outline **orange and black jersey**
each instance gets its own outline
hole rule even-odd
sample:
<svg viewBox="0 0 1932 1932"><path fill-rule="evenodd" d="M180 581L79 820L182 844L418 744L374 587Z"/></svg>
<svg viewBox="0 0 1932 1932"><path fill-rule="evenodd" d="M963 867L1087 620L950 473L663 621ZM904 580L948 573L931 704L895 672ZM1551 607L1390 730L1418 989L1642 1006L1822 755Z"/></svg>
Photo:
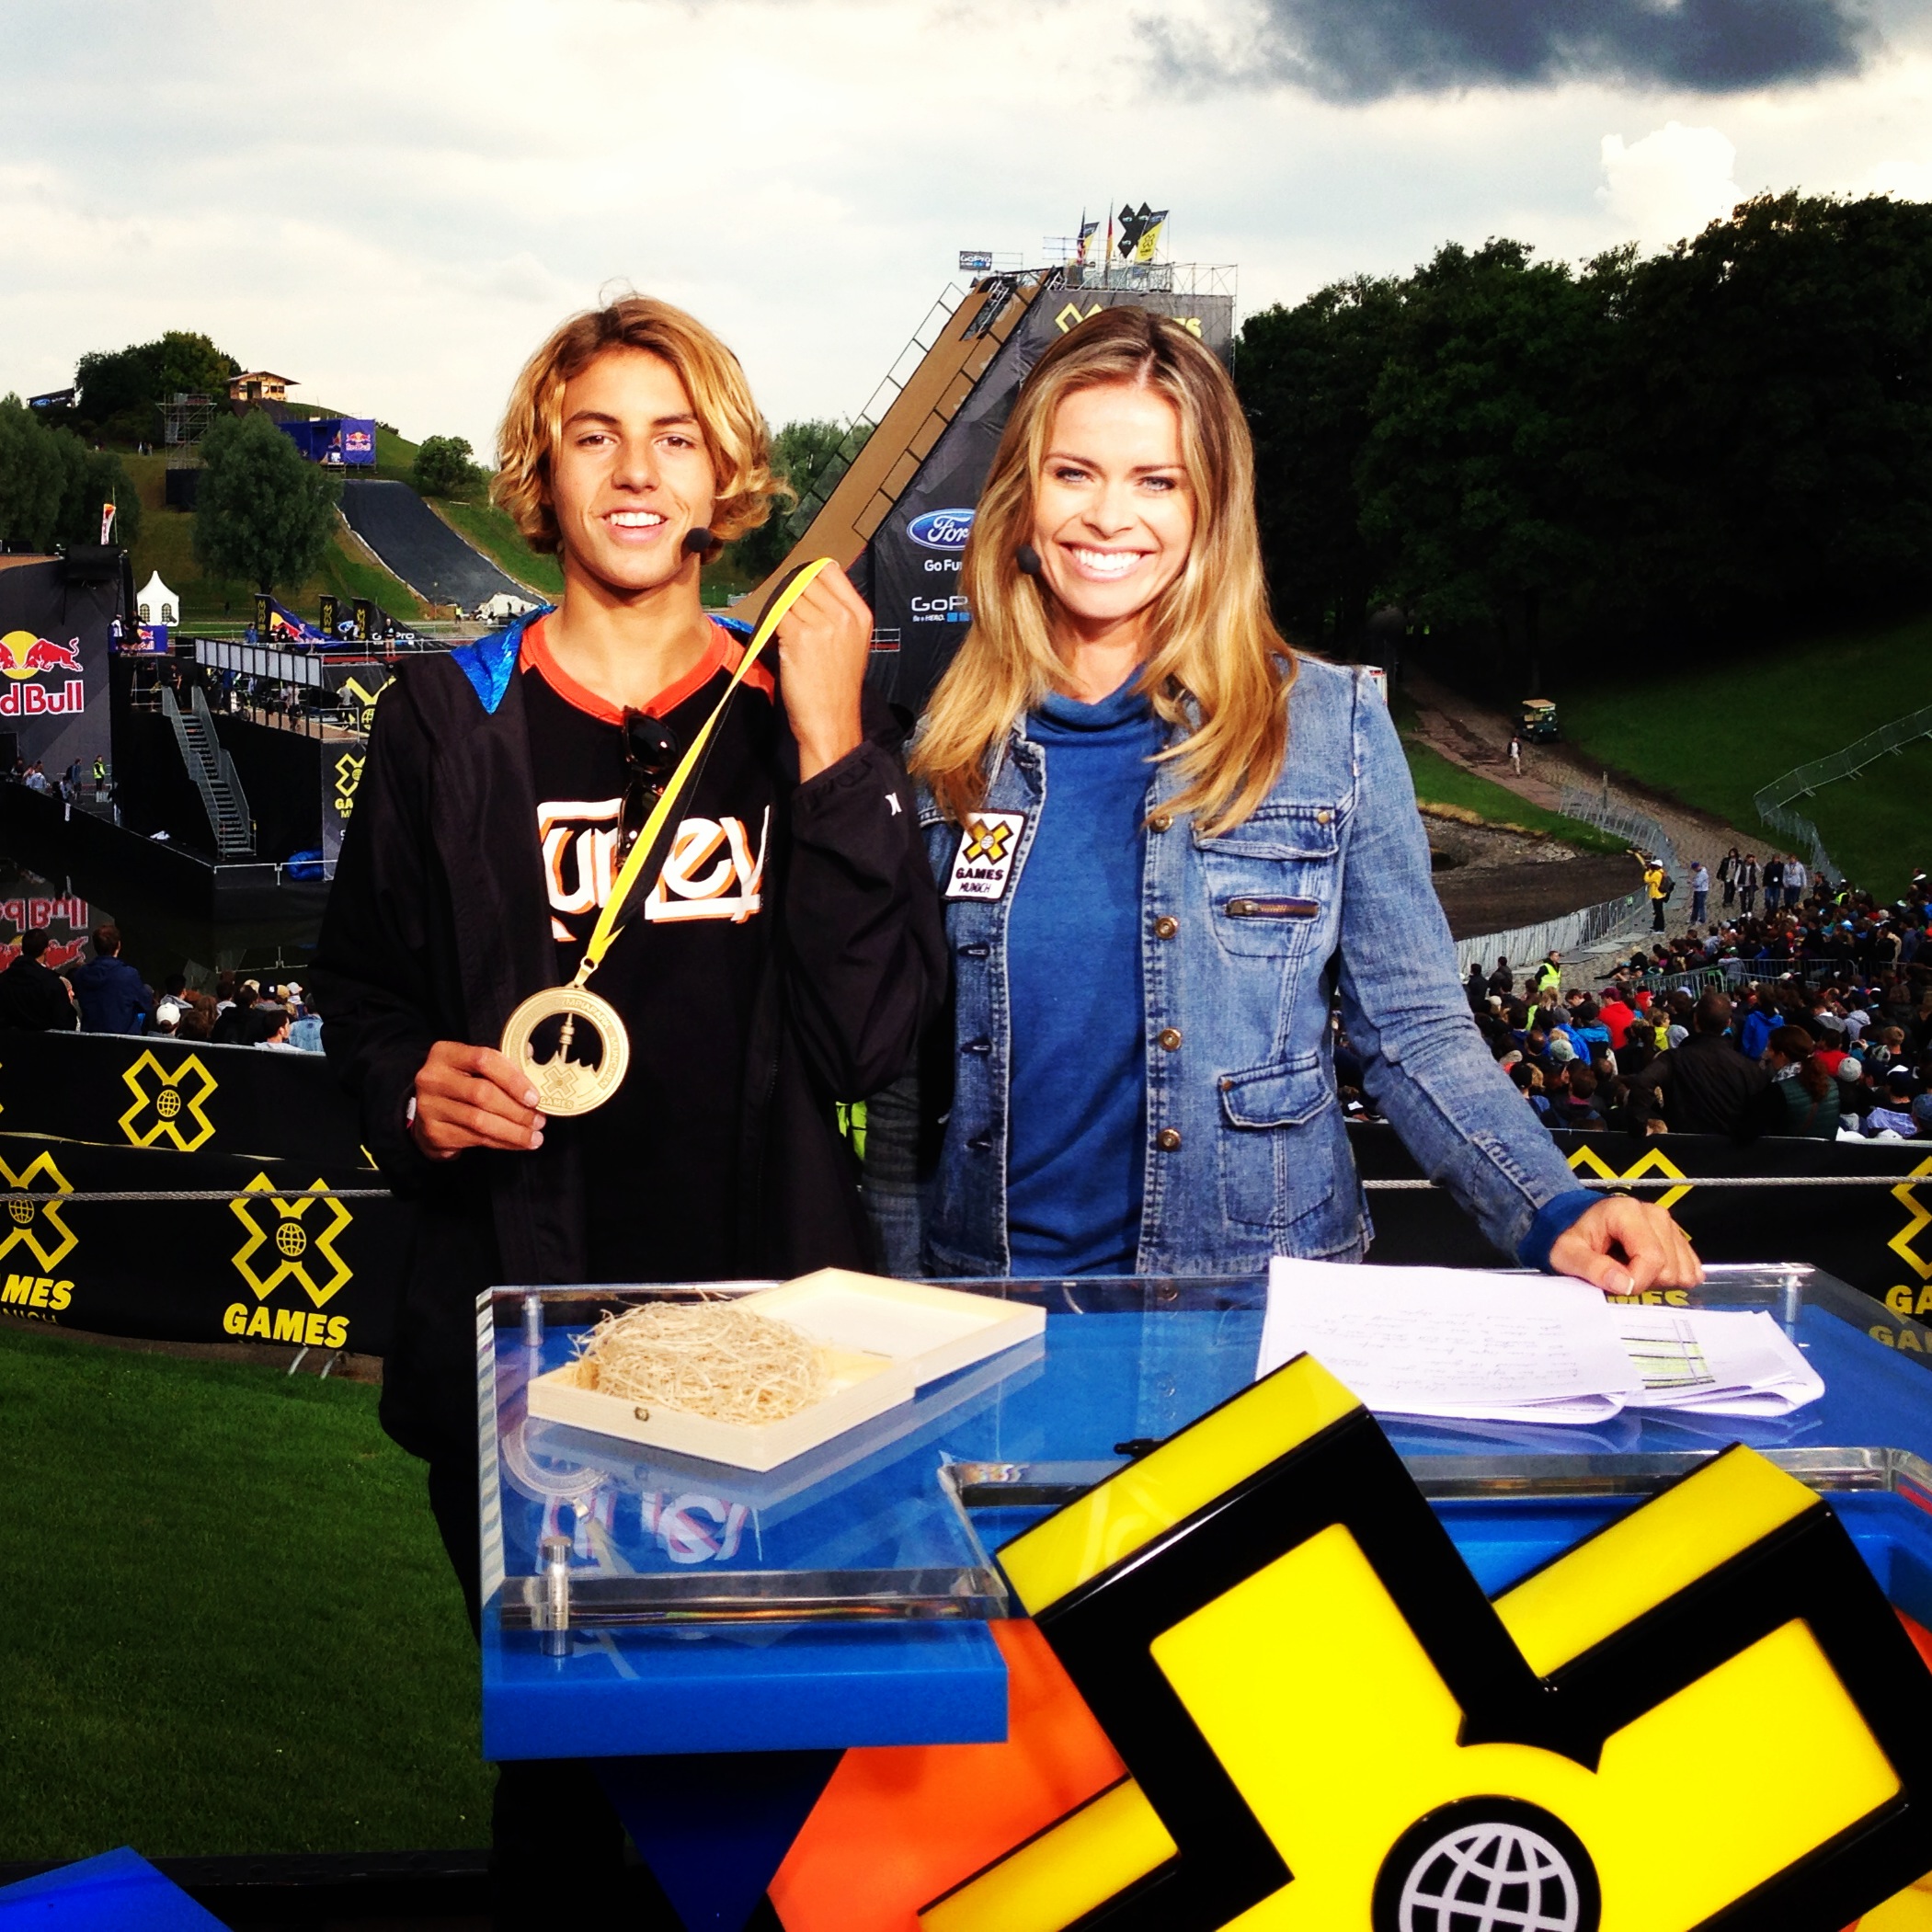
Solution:
<svg viewBox="0 0 1932 1932"><path fill-rule="evenodd" d="M383 1423L406 1446L432 1457L474 1455L474 1295L491 1284L692 1275L784 1276L826 1264L865 1265L869 1247L852 1156L838 1133L835 1103L872 1094L901 1075L944 999L948 969L938 903L898 750L901 731L882 703L866 700L866 742L827 772L801 783L783 693L748 680L734 698L698 791L678 809L682 846L658 897L659 918L634 907L592 986L626 1013L634 1056L623 1095L576 1121L555 1121L534 1153L468 1152L442 1164L423 1157L404 1125L416 1075L436 1040L495 1045L519 1002L567 978L580 954L609 855L598 838L627 779L617 723L572 703L515 627L458 650L404 661L378 710L314 966L326 1050L360 1102L365 1145L392 1183L418 1204L406 1282L385 1367ZM692 689L661 696L667 724L681 735L709 712L737 645L721 637L717 661Z"/></svg>
<svg viewBox="0 0 1932 1932"><path fill-rule="evenodd" d="M581 1142L591 1279L714 1279L730 1272L741 1152L739 1123L749 1020L769 957L772 923L766 904L773 817L779 802L777 717L771 675L760 664L735 692L624 915L624 924L595 974L592 989L619 1010L633 1050L625 1080L607 1103L583 1121L557 1125ZM571 977L622 864L620 826L627 782L622 713L571 679L547 649L541 621L524 632L520 665L548 909L560 983ZM645 708L667 726L681 756L720 700L743 647L729 631L714 625L714 646L698 666Z"/></svg>

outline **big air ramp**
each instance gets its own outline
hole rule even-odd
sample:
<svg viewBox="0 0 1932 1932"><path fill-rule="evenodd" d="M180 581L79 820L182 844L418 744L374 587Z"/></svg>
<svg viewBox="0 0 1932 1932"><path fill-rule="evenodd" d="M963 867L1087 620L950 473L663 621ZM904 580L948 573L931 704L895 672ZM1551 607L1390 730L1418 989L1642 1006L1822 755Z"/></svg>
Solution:
<svg viewBox="0 0 1932 1932"><path fill-rule="evenodd" d="M1050 344L1099 309L1130 303L1178 319L1226 361L1232 349L1236 272L1230 268L1155 264L1132 269L1062 267L984 278L945 315L942 303L900 363L911 365L903 381L888 377L886 406L875 403L856 427L876 420L868 437L848 439L849 462L824 501L802 507L810 519L775 576L811 557L829 554L849 569L875 612L875 643L867 683L909 714L920 711L965 634L967 617L958 573L972 514L1019 388ZM747 600L753 609L773 578Z"/></svg>
<svg viewBox="0 0 1932 1932"><path fill-rule="evenodd" d="M388 569L426 601L473 608L499 594L534 601L537 594L511 578L443 522L412 487L401 482L351 479L344 482L341 507L346 521Z"/></svg>

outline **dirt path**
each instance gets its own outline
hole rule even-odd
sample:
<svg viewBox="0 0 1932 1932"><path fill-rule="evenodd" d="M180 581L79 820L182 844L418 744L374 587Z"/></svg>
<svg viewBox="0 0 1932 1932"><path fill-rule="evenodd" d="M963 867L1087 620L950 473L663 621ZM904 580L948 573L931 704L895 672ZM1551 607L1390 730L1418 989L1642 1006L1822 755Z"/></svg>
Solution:
<svg viewBox="0 0 1932 1932"><path fill-rule="evenodd" d="M1546 809L1560 811L1564 790L1583 790L1602 796L1606 783L1605 769L1568 744L1524 746L1522 775L1511 772L1506 753L1513 723L1506 714L1452 691L1412 666L1403 671L1403 691L1417 710L1417 736L1441 756ZM1768 851L1772 836L1761 828L1750 833L1614 772L1607 774L1609 800L1648 815L1664 828L1685 865L1700 857L1715 872L1717 863L1732 846L1762 853Z"/></svg>

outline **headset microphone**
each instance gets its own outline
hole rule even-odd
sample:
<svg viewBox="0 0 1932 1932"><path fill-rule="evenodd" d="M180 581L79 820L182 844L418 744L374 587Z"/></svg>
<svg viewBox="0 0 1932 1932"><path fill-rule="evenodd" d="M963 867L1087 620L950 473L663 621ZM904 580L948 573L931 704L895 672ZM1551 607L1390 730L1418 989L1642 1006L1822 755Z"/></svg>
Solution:
<svg viewBox="0 0 1932 1932"><path fill-rule="evenodd" d="M1015 563L1020 573L1030 577L1038 578L1042 574L1042 560L1037 550L1029 543L1021 543L1015 551Z"/></svg>
<svg viewBox="0 0 1932 1932"><path fill-rule="evenodd" d="M686 553L700 554L716 546L719 541L709 528L699 526L689 531L683 540L682 548Z"/></svg>

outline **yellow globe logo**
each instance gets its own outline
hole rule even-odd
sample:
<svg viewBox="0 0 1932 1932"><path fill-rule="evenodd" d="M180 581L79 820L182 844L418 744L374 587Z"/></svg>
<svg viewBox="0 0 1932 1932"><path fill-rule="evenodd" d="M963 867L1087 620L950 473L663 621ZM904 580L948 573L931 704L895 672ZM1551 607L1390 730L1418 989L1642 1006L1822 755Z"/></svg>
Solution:
<svg viewBox="0 0 1932 1932"><path fill-rule="evenodd" d="M154 1103L156 1114L163 1119L173 1119L180 1114L183 1103L181 1095L175 1087L164 1087L158 1094Z"/></svg>
<svg viewBox="0 0 1932 1932"><path fill-rule="evenodd" d="M292 1260L303 1255L308 1244L307 1236L300 1225L292 1219L283 1221L276 1230L275 1242L279 1252L284 1257Z"/></svg>
<svg viewBox="0 0 1932 1932"><path fill-rule="evenodd" d="M8 1198L7 1208L11 1219L18 1226L25 1227L32 1223L36 1211L35 1204L26 1196L15 1195Z"/></svg>

